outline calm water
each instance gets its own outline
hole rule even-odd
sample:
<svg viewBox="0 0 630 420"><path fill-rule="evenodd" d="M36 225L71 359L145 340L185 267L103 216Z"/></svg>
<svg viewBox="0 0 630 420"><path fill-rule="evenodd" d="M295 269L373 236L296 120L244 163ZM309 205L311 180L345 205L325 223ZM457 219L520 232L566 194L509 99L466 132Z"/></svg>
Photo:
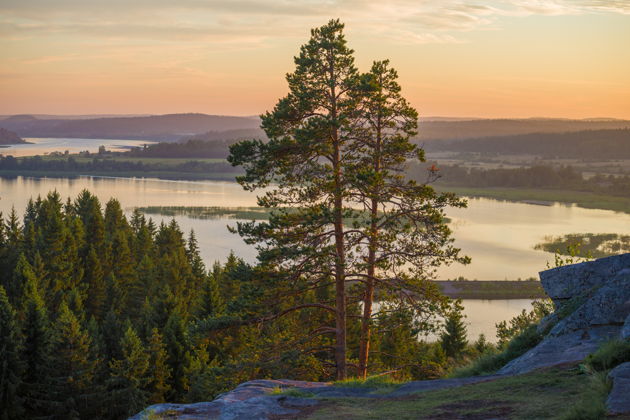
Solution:
<svg viewBox="0 0 630 420"><path fill-rule="evenodd" d="M455 265L441 270L437 278L446 279L461 276L472 279L487 280L515 279L536 276L538 271L544 270L547 261L553 261L553 255L532 248L546 236L585 232L630 234L630 215L601 210L593 210L559 205L545 206L503 202L486 199L470 199L468 209L452 209L447 213L451 219L457 246L461 247L464 253L472 257L473 263L468 266ZM128 213L138 206L164 205L175 206L255 206L255 196L243 191L237 183L208 181L204 182L174 181L147 179L81 177L76 179L32 178L19 177L14 179L0 179L0 209L5 215L13 206L21 215L29 198L56 190L64 197L75 197L82 189L87 188L99 197L103 204L112 196L118 198ZM228 232L225 225L234 224L234 220L201 220L179 215L176 219L184 231L195 230L200 244L201 253L208 265L216 260L224 260L231 250L250 261L255 260L255 250L243 244L239 237ZM490 338L495 336L494 323L511 317L530 306L530 300L510 300L490 301L472 300L465 303L470 336L476 338L482 331ZM171 219L152 216L157 221Z"/></svg>
<svg viewBox="0 0 630 420"><path fill-rule="evenodd" d="M95 153L101 145L105 146L108 151L122 151L126 150L130 147L140 147L146 144L152 144L156 142L141 140L96 139L65 138L25 138L25 140L32 144L23 144L11 145L7 147L0 147L0 153L6 156L11 155L16 157L21 156L25 156L44 155L53 152L63 152L67 150L70 153L76 153L87 150L91 153Z"/></svg>

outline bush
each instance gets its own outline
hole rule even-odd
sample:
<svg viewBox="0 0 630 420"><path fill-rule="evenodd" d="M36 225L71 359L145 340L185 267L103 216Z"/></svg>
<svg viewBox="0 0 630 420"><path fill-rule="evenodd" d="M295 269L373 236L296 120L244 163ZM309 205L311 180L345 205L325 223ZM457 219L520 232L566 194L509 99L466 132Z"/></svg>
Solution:
<svg viewBox="0 0 630 420"><path fill-rule="evenodd" d="M499 352L489 352L484 354L469 365L455 370L451 376L454 377L463 377L492 374L496 371L512 360L520 356L540 342L543 336L536 332L536 325L530 325L508 343L503 351Z"/></svg>
<svg viewBox="0 0 630 420"><path fill-rule="evenodd" d="M601 345L596 352L590 355L586 359L586 363L593 369L597 371L609 370L622 363L630 361L630 341L616 339L605 342Z"/></svg>

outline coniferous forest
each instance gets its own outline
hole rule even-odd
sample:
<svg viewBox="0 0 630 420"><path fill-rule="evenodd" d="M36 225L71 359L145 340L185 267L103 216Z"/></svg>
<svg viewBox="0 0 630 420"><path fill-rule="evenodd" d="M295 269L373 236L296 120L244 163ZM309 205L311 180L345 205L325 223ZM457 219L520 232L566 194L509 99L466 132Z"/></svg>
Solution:
<svg viewBox="0 0 630 420"><path fill-rule="evenodd" d="M315 308L282 314L297 304L326 301L334 297L333 286L319 288L292 297L288 279L247 264L235 256L206 268L200 258L194 233L184 234L175 221L158 225L138 212L126 218L119 202L113 198L103 206L88 190L64 202L57 192L30 201L23 216L13 212L2 219L0 226L1 285L0 289L1 409L3 418L124 418L152 403L207 400L241 382L254 378L292 377L308 380L326 380L334 376L334 366L329 359L330 337L317 334L332 316ZM441 346L418 341L419 334L433 330L432 316L450 311L451 303L428 284L424 298L430 305L420 319L412 309L384 311L374 322L370 367L374 372L402 366L399 375L404 378L434 378L441 374L447 358ZM358 359L359 305L353 302L348 309L349 361Z"/></svg>

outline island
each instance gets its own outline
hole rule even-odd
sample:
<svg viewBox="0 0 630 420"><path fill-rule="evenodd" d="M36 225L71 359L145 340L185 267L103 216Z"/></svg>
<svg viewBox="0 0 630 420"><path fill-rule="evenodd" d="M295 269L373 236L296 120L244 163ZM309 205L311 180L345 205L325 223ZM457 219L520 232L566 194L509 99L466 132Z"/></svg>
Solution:
<svg viewBox="0 0 630 420"><path fill-rule="evenodd" d="M23 144L28 143L24 140L14 132L0 127L0 145Z"/></svg>

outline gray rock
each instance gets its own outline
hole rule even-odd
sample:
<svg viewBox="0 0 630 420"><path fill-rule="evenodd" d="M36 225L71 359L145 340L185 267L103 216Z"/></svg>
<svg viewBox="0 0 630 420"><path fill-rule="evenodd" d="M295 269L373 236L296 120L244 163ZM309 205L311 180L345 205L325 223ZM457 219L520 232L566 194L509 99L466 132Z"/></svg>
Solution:
<svg viewBox="0 0 630 420"><path fill-rule="evenodd" d="M620 326L603 326L601 327L595 327L588 330L575 331L558 337L548 337L521 356L513 360L500 369L497 373L503 375L514 375L526 373L541 368L567 363L576 363L583 360L585 357L597 349L602 342L618 336L620 330Z"/></svg>
<svg viewBox="0 0 630 420"><path fill-rule="evenodd" d="M621 334L620 334L623 339L630 339L630 316L629 314L625 321L624 325L622 328Z"/></svg>
<svg viewBox="0 0 630 420"><path fill-rule="evenodd" d="M554 326L550 333L551 336L558 336L582 329L587 329L594 326L611 325L623 325L626 318L630 313L630 269L625 269L620 271L612 277L607 280L593 295L571 314Z"/></svg>
<svg viewBox="0 0 630 420"><path fill-rule="evenodd" d="M630 362L626 362L618 366L611 371L608 376L613 382L613 386L606 403L607 407L609 413L614 415L623 414L630 414Z"/></svg>
<svg viewBox="0 0 630 420"><path fill-rule="evenodd" d="M625 268L630 268L630 253L590 261L566 266L564 266L544 271L539 273L542 285L546 292L557 304L582 294L589 290L603 285L606 281L617 273Z"/></svg>
<svg viewBox="0 0 630 420"><path fill-rule="evenodd" d="M220 395L213 402L203 402L192 404L158 404L150 406L140 413L130 418L130 420L143 420L150 414L160 418L173 418L189 420L205 419L232 420L258 419L264 420L273 415L281 415L298 414L301 408L317 405L318 401L314 399L293 397L281 395L270 395L274 389L297 388L305 390L324 387L328 383L285 380L255 380L240 384L234 390Z"/></svg>
<svg viewBox="0 0 630 420"><path fill-rule="evenodd" d="M551 328L557 324L560 320L558 314L555 312L544 317L539 323L536 328L538 334L544 334L548 333Z"/></svg>

